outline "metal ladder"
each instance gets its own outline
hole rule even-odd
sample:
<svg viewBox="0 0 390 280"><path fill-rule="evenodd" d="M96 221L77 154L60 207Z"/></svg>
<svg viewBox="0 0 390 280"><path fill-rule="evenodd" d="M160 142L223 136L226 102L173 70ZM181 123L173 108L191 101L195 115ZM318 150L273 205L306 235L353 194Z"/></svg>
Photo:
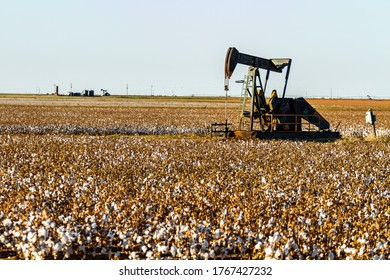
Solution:
<svg viewBox="0 0 390 280"><path fill-rule="evenodd" d="M253 77L249 75L245 75L242 84L241 94L240 98L239 109L239 121L238 119L239 126L238 130L248 130L249 128L249 119L243 114L246 114L250 112L250 106L251 100L249 94L248 89L252 87L253 79Z"/></svg>

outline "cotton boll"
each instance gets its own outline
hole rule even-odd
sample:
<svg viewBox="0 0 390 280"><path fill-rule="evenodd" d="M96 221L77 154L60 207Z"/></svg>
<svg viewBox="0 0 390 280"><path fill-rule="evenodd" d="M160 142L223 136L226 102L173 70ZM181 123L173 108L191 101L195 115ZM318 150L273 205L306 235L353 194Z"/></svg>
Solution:
<svg viewBox="0 0 390 280"><path fill-rule="evenodd" d="M147 259L152 259L154 255L152 251L148 251L146 254Z"/></svg>
<svg viewBox="0 0 390 280"><path fill-rule="evenodd" d="M46 239L48 234L46 229L44 227L40 227L38 230L38 238L41 238Z"/></svg>
<svg viewBox="0 0 390 280"><path fill-rule="evenodd" d="M16 239L17 239L22 236L20 231L16 229L12 230L9 232L12 233L13 237Z"/></svg>
<svg viewBox="0 0 390 280"><path fill-rule="evenodd" d="M273 217L271 217L268 222L267 225L267 227L272 227L273 226L275 222L275 218Z"/></svg>
<svg viewBox="0 0 390 280"><path fill-rule="evenodd" d="M174 245L172 245L170 249L170 252L173 258L175 258L177 253L177 247Z"/></svg>
<svg viewBox="0 0 390 280"><path fill-rule="evenodd" d="M358 256L363 256L364 255L365 247L366 246L361 246L363 247L360 247L359 251Z"/></svg>
<svg viewBox="0 0 390 280"><path fill-rule="evenodd" d="M27 235L27 241L32 244L36 242L37 240L37 234L35 232L31 231L29 231Z"/></svg>
<svg viewBox="0 0 390 280"><path fill-rule="evenodd" d="M164 245L160 246L158 246L158 252L159 252L164 255L168 253L168 247Z"/></svg>
<svg viewBox="0 0 390 280"><path fill-rule="evenodd" d="M12 223L13 224L11 219L8 218L3 220L3 225L6 227L12 227Z"/></svg>
<svg viewBox="0 0 390 280"><path fill-rule="evenodd" d="M261 250L261 249L263 246L259 241L255 246L254 248L257 250Z"/></svg>
<svg viewBox="0 0 390 280"><path fill-rule="evenodd" d="M275 251L274 256L274 258L279 259L282 257L282 252L279 248Z"/></svg>
<svg viewBox="0 0 390 280"><path fill-rule="evenodd" d="M267 257L272 257L274 254L274 250L271 246L267 246L265 249L265 253Z"/></svg>
<svg viewBox="0 0 390 280"><path fill-rule="evenodd" d="M135 260L138 259L138 253L134 251L132 253L131 251L130 257L131 255L131 259Z"/></svg>

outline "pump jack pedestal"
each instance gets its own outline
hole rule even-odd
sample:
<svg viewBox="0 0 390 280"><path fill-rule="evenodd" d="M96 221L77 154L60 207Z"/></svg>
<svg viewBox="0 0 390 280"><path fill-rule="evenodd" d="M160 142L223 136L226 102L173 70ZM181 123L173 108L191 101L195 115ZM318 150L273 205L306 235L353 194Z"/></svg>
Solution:
<svg viewBox="0 0 390 280"><path fill-rule="evenodd" d="M246 139L278 139L302 140L304 140L328 141L338 139L340 138L340 133L331 131L313 132L306 131L296 132L285 132L277 131L273 132L253 131L238 130L236 131L231 131L228 135L229 138Z"/></svg>

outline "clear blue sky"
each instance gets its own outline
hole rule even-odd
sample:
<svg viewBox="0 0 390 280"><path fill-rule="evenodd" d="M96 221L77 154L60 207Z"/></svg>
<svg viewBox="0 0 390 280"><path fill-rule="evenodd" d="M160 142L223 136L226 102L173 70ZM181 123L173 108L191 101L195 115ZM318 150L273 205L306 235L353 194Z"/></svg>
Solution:
<svg viewBox="0 0 390 280"><path fill-rule="evenodd" d="M180 1L176 0L155 1L149 0L22 0L2 1L0 13L0 62L0 92L53 92L53 83L58 85L62 94L68 92L72 82L74 92L86 89L107 89L111 92L125 94L127 83L129 94L141 94L196 95L223 95L223 68L226 51L231 45L241 52L267 58L288 57L293 59L287 94L293 96L318 96L361 97L369 94L374 97L390 98L390 1L384 0L360 1L336 0L316 1L215 0ZM240 95L240 86L233 83L245 75L248 67L239 65L232 78L230 95Z"/></svg>

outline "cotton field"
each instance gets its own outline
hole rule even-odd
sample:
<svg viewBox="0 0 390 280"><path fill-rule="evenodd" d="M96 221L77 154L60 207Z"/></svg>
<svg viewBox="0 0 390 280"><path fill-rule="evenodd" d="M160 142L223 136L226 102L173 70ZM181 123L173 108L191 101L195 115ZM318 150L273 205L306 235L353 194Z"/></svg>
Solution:
<svg viewBox="0 0 390 280"><path fill-rule="evenodd" d="M190 134L203 135L208 133L210 124L216 122L225 122L225 112L232 125L232 129L237 129L239 104L237 99L229 100L226 113L224 100L192 99L176 101L171 99L166 100L152 99L120 99L113 101L100 101L96 99L74 98L56 99L44 97L38 99L8 98L0 98L0 133L5 134L21 133L26 134L30 133L37 134L78 134L101 135L115 134L126 135L181 135ZM377 136L390 138L390 101L377 101L371 104L367 101L356 106L350 105L344 100L335 101L337 106L327 106L328 100L314 100L314 104L319 103L318 110L331 124L331 129L337 129L345 137L365 138L372 133L371 127L365 124L365 113L371 106L377 116Z"/></svg>
<svg viewBox="0 0 390 280"><path fill-rule="evenodd" d="M390 144L385 140L390 126L381 116L388 116L390 111L383 109L378 112L378 124L382 137L380 141L363 141L371 129L364 124L364 110L361 121L357 116L352 118L344 110L326 110L322 112L332 124L341 120L340 130L351 131L351 137L327 143L296 141L228 140L208 138L208 123L225 117L223 108L183 104L153 108L145 106L98 106L2 105L0 125L0 258L29 259L200 259L390 259ZM232 115L236 110L236 103L227 108Z"/></svg>

